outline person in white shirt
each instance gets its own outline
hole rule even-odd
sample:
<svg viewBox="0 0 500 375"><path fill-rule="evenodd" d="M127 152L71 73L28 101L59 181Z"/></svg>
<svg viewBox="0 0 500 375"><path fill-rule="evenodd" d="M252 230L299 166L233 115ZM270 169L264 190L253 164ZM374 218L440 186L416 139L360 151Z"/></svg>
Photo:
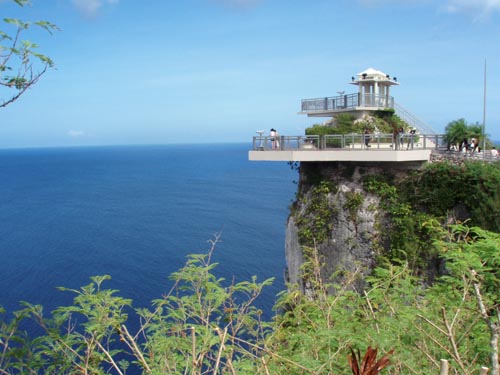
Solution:
<svg viewBox="0 0 500 375"><path fill-rule="evenodd" d="M273 128L271 128L270 131L270 135L271 145L273 150L277 148L277 131Z"/></svg>

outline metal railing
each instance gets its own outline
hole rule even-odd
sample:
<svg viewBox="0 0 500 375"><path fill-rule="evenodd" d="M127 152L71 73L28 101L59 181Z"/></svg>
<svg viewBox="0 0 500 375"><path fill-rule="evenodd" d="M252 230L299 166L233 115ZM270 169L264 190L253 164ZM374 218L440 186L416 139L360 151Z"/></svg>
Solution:
<svg viewBox="0 0 500 375"><path fill-rule="evenodd" d="M394 108L394 99L391 95L390 97L380 95L353 93L355 94L338 95L340 96L309 99L303 99L301 102L301 112L340 111L359 107L378 108Z"/></svg>
<svg viewBox="0 0 500 375"><path fill-rule="evenodd" d="M395 114L410 126L415 128L419 130L419 132L429 134L437 134L434 130L422 120L405 108L398 103L394 102Z"/></svg>
<svg viewBox="0 0 500 375"><path fill-rule="evenodd" d="M278 151L299 150L310 151L333 150L344 151L375 150L408 150L423 149L446 150L448 146L444 140L444 135L430 134L373 134L353 134L333 135L314 135L292 136L280 136L276 137L268 136L254 136L252 149L258 151L266 151L273 150Z"/></svg>
<svg viewBox="0 0 500 375"><path fill-rule="evenodd" d="M448 150L441 150L436 156L441 158L453 161L456 160L471 160L489 162L500 162L500 155L496 153L492 152L492 150L480 151L470 151Z"/></svg>

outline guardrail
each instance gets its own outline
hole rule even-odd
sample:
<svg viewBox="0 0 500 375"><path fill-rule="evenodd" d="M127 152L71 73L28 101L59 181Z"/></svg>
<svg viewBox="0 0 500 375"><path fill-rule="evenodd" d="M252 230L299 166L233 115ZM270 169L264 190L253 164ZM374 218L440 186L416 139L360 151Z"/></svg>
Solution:
<svg viewBox="0 0 500 375"><path fill-rule="evenodd" d="M446 150L441 150L438 152L434 153L434 160L448 160L452 162L456 161L469 160L473 161L496 162L500 162L500 157L498 153L492 150L480 151L478 152Z"/></svg>
<svg viewBox="0 0 500 375"><path fill-rule="evenodd" d="M444 135L429 134L354 134L332 135L314 135L292 136L280 136L276 137L268 136L253 136L253 150L259 151L267 151L272 150L279 151L296 150L313 151L328 150L349 151L370 150L374 151L379 150L406 150L423 149L446 150L448 146L444 140Z"/></svg>
<svg viewBox="0 0 500 375"><path fill-rule="evenodd" d="M391 96L388 97L383 95L352 93L354 94L338 95L340 96L309 99L303 99L301 102L301 111L306 113L309 112L332 111L339 111L359 107L394 108L394 98Z"/></svg>

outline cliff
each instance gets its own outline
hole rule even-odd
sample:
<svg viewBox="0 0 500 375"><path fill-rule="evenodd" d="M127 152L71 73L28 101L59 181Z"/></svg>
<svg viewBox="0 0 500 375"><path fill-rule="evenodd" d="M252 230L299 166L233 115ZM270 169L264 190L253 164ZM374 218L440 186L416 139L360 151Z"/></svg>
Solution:
<svg viewBox="0 0 500 375"><path fill-rule="evenodd" d="M413 163L345 163L333 162L331 163L302 163L300 167L300 177L297 197L287 223L285 251L286 253L288 282L299 285L300 290L304 292L308 289L307 281L301 275L301 270L308 248L316 248L321 264L321 276L324 282L333 281L343 274L357 272L361 276L369 274L376 262L377 255L388 248L387 238L384 234L384 229L388 224L386 215L381 206L381 197L374 193L366 190L364 182L368 176L390 175L391 178L399 179L421 165ZM337 274L336 278L330 279L333 274ZM359 284L364 283L360 277Z"/></svg>
<svg viewBox="0 0 500 375"><path fill-rule="evenodd" d="M442 265L433 248L433 225L467 221L472 225L477 225L498 233L500 226L500 163L467 162L460 164L440 161L432 164L410 163L354 163L342 162L320 163L301 163L300 168L297 198L292 207L287 224L285 250L287 262L287 282L297 285L303 293L311 289L304 266L314 249L321 266L321 280L326 283L336 283L347 275L357 274L356 288L363 288L365 278L379 261L407 260L417 274L429 280L442 272Z"/></svg>

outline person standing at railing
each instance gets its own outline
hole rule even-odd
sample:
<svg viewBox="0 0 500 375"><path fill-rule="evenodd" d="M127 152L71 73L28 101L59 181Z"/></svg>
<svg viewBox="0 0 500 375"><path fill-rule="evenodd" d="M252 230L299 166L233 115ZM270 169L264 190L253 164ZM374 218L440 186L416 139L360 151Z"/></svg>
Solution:
<svg viewBox="0 0 500 375"><path fill-rule="evenodd" d="M409 134L407 146L407 150L411 147L412 150L414 147L414 138L416 133L416 129L414 127L410 132Z"/></svg>
<svg viewBox="0 0 500 375"><path fill-rule="evenodd" d="M404 131L403 127L400 127L398 131L398 138L400 139L398 139L401 150L402 149L404 141Z"/></svg>
<svg viewBox="0 0 500 375"><path fill-rule="evenodd" d="M365 128L364 135L364 143L366 148L368 148L372 146L369 143L371 140L370 132L368 128Z"/></svg>
<svg viewBox="0 0 500 375"><path fill-rule="evenodd" d="M273 128L270 129L270 134L271 146L273 150L275 150L277 145L277 131Z"/></svg>
<svg viewBox="0 0 500 375"><path fill-rule="evenodd" d="M399 130L396 126L393 130L392 138L392 142L391 147L392 147L396 150L400 149L399 148L400 140L400 135Z"/></svg>

